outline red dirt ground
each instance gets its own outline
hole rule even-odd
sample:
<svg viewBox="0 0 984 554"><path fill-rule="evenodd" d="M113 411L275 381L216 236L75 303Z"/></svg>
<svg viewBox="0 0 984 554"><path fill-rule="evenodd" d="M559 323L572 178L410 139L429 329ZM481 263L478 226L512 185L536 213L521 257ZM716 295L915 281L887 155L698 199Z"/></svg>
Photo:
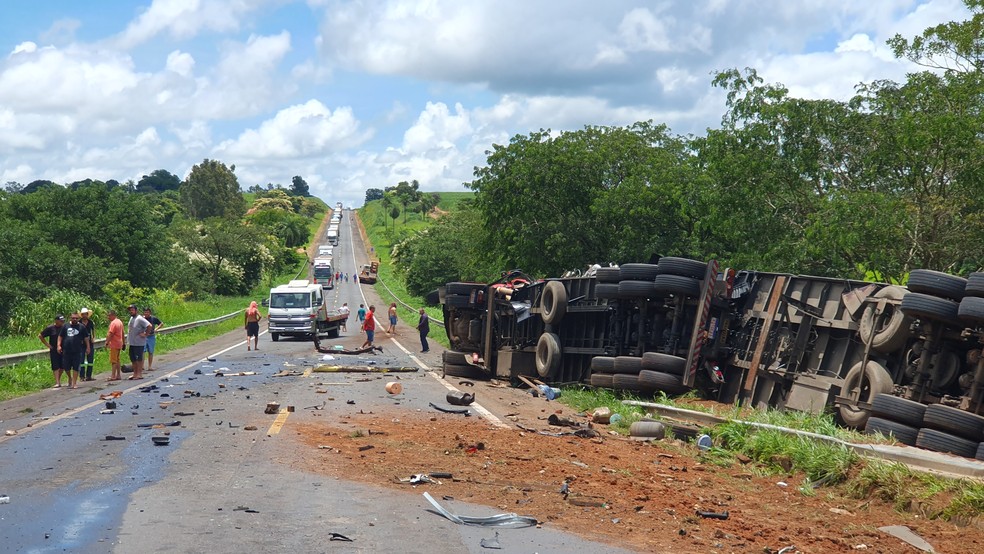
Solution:
<svg viewBox="0 0 984 554"><path fill-rule="evenodd" d="M918 550L876 529L885 525L907 525L941 552L984 553L984 532L978 523L964 527L910 513L900 513L877 499L857 500L838 488L821 488L812 498L798 492L804 476L764 477L750 464L724 468L704 463L695 447L673 439L647 444L611 435L602 424L599 438L553 437L521 430L497 428L484 420L451 415L395 411L350 415L328 424L297 424L301 463L311 471L403 490L413 487L397 480L417 473L450 472L454 478L417 486L418 491L484 505L537 518L542 523L605 543L646 552L774 552L794 544L797 552L914 552ZM494 404L517 407L506 418L540 430L559 432L565 429L548 426L543 419L562 405L513 400L513 391L489 391L484 395ZM705 519L695 515L696 510L730 513L727 520ZM566 498L559 492L566 480L571 494ZM570 409L564 409L564 417L575 417Z"/></svg>

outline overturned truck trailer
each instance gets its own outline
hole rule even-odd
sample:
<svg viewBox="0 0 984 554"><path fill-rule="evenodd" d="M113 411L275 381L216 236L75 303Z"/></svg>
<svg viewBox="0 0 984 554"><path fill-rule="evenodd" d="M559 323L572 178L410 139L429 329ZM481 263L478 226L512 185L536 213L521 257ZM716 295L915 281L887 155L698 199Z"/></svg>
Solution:
<svg viewBox="0 0 984 554"><path fill-rule="evenodd" d="M815 412L833 408L845 424L861 428L869 424L906 442L937 440L939 428L965 440L961 453L984 439L984 407L984 358L981 353L984 324L984 274L974 274L967 279L929 270L913 270L907 287L850 280L760 272L720 270L717 263L666 257L657 263L595 268L584 275L537 281L519 272L509 272L495 283L450 283L442 290L446 327L452 350L445 354L445 373L463 376L487 375L507 379L526 374L550 383L587 382L597 386L646 392L682 393L697 388L705 397L723 402Z"/></svg>

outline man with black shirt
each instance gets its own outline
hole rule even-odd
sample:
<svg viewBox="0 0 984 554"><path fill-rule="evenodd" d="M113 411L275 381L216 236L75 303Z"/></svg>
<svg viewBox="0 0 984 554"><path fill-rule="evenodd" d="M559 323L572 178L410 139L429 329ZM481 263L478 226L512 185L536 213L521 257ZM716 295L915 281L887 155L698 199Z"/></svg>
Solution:
<svg viewBox="0 0 984 554"><path fill-rule="evenodd" d="M94 364L94 348L90 348L88 352L84 357L81 367L79 379L83 381L95 381L92 376ZM94 327L94 323L91 318L91 311L87 308L83 307L80 312L80 324L86 327L91 341L95 339Z"/></svg>
<svg viewBox="0 0 984 554"><path fill-rule="evenodd" d="M86 326L80 323L80 317L79 313L72 313L68 325L63 325L58 336L58 351L62 354L64 370L68 372L69 378L69 388L78 389L78 380L80 367L83 357L91 351L91 337Z"/></svg>
<svg viewBox="0 0 984 554"><path fill-rule="evenodd" d="M54 319L54 323L46 327L38 336L43 345L49 349L49 355L51 367L54 374L55 382L54 388L60 388L63 368L62 357L58 350L58 337L65 320L64 316L59 314Z"/></svg>

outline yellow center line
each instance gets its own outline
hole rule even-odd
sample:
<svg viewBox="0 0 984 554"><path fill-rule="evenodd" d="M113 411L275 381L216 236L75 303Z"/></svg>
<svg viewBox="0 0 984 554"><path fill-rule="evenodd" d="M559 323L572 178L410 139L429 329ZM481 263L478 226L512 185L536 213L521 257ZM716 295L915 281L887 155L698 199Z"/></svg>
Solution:
<svg viewBox="0 0 984 554"><path fill-rule="evenodd" d="M278 434L285 423L289 415L288 409L282 408L278 415L269 429L267 434L272 436L273 435Z"/></svg>

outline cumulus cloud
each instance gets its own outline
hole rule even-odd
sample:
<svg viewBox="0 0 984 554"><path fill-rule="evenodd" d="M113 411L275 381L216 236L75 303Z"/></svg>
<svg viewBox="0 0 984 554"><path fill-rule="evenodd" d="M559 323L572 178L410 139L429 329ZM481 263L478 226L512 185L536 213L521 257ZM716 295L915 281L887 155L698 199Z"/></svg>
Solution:
<svg viewBox="0 0 984 554"><path fill-rule="evenodd" d="M258 159L269 158L286 158L293 159L327 154L331 152L356 147L370 137L371 133L360 129L360 124L349 107L338 108L333 112L317 100L310 100L304 104L292 106L279 111L273 118L263 122L258 128L245 131L237 139L225 141L216 147L216 154L232 158Z"/></svg>
<svg viewBox="0 0 984 554"><path fill-rule="evenodd" d="M145 10L117 37L115 42L119 47L128 49L151 40L160 34L166 33L175 39L189 39L204 30L220 32L238 30L245 16L267 4L272 4L276 0L154 0L150 7Z"/></svg>

